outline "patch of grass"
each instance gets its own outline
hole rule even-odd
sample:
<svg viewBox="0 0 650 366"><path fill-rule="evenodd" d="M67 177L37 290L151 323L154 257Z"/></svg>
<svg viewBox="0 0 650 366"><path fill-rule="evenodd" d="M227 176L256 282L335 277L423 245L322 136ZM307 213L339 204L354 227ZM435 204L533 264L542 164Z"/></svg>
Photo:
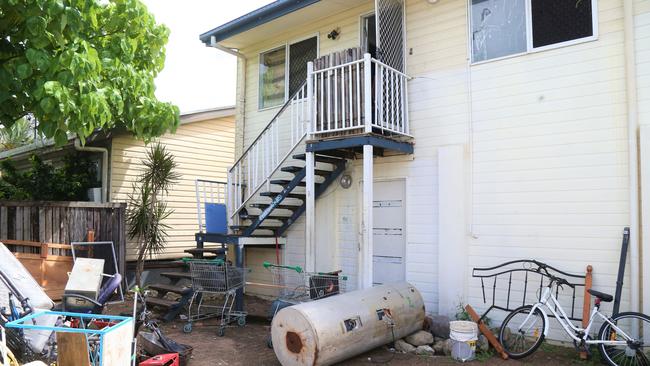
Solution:
<svg viewBox="0 0 650 366"><path fill-rule="evenodd" d="M479 362L485 362L489 360L496 355L496 354L492 348L490 348L486 351L481 351L477 350L475 354L475 360Z"/></svg>

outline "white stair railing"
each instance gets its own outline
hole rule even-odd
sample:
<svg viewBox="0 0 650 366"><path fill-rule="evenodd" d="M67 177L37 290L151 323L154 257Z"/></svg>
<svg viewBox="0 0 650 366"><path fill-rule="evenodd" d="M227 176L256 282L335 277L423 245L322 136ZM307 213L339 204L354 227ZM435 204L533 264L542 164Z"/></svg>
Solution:
<svg viewBox="0 0 650 366"><path fill-rule="evenodd" d="M251 198L265 185L269 190L271 177L290 156L297 146L303 141L308 131L310 119L310 107L307 83L304 83L294 95L283 105L270 122L229 170L228 177L228 210L231 223L237 222L236 216Z"/></svg>

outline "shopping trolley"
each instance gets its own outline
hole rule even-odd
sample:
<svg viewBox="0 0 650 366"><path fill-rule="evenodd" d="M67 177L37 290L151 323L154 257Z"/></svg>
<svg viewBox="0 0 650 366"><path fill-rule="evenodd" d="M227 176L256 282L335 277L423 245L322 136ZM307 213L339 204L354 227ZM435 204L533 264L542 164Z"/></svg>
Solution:
<svg viewBox="0 0 650 366"><path fill-rule="evenodd" d="M305 302L321 299L339 294L345 292L347 279L346 275L341 274L342 271L326 272L305 272L300 266L280 265L264 262L263 265L270 273L272 280L272 286L277 292L277 299L273 301L269 314L269 319L272 320L277 312L286 307ZM267 340L267 345L272 349L272 343L270 335Z"/></svg>
<svg viewBox="0 0 650 366"><path fill-rule="evenodd" d="M237 289L244 288L246 269L232 266L219 259L215 260L197 260L186 261L189 265L193 292L188 309L188 318L183 330L186 334L192 332L192 322L217 317L221 320L216 334L222 337L225 333L225 328L236 322L238 326L244 326L246 322L246 312L233 310ZM218 302L222 299L223 303Z"/></svg>

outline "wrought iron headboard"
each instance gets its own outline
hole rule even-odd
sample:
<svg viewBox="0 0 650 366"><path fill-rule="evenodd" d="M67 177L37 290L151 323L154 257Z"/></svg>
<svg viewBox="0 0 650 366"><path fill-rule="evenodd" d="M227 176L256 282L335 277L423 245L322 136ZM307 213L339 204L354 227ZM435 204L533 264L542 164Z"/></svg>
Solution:
<svg viewBox="0 0 650 366"><path fill-rule="evenodd" d="M582 288L581 294L584 293L585 282L586 276L568 273L541 262L534 260L513 260L493 267L473 268L472 277L480 279L481 283L482 295L484 304L488 303L486 292L486 285L492 287L491 305L482 315L480 320L482 321L492 309L497 309L509 312L523 305L530 305L540 298L543 287L549 283L549 276L543 271L539 271L540 266L544 266L553 275L564 278L570 283L561 292L570 291L572 301L569 316L570 320L582 321L582 304L580 304L576 315L576 288ZM521 299L512 299L513 281L513 273L524 272L525 273L523 281L523 295ZM497 285L507 284L507 296L505 300L505 305L496 299L497 291ZM527 297L529 286L529 279L532 286L536 286L539 281L539 290L534 300L529 297L527 303ZM560 286L556 287L556 297L560 296ZM530 278L535 276L539 276L539 280Z"/></svg>

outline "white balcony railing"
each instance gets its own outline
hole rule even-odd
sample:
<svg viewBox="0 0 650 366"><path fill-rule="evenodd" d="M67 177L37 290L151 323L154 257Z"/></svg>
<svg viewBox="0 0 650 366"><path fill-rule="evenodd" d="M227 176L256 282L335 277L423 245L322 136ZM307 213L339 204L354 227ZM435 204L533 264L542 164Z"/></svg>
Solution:
<svg viewBox="0 0 650 366"><path fill-rule="evenodd" d="M408 101L407 82L411 77L365 54L364 58L314 71L312 66L308 67L308 87L313 86L314 103L313 112L312 131L314 135L340 133L347 131L362 133L379 132L409 136L408 113Z"/></svg>

